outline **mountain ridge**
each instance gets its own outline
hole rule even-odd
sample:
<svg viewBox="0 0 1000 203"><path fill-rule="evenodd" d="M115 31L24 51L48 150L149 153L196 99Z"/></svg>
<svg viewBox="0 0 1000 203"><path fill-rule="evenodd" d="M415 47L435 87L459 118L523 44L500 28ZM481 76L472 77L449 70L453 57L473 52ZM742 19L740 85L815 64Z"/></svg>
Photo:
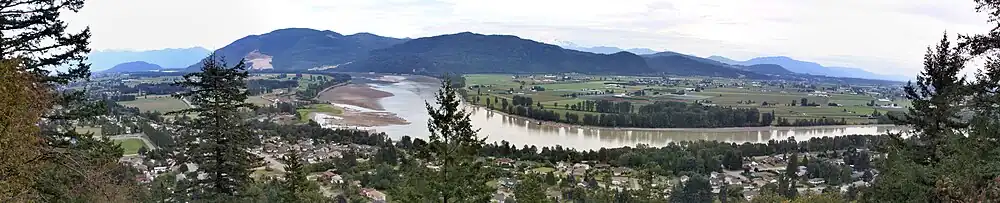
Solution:
<svg viewBox="0 0 1000 203"><path fill-rule="evenodd" d="M89 54L86 62L91 64L92 70L96 71L100 71L109 69L116 65L128 62L140 61L144 61L149 63L156 64L164 68L183 68L193 63L197 62L209 54L211 51L202 47L191 47L189 48L170 48L154 50L137 51L129 50L104 50L94 51Z"/></svg>
<svg viewBox="0 0 1000 203"><path fill-rule="evenodd" d="M248 64L251 69L303 70L335 66L352 62L364 58L371 50L385 48L407 40L380 36L369 33L357 33L349 35L345 35L329 30L318 30L306 28L285 28L258 35L248 35L214 51L216 56L231 62L240 59L247 59ZM189 65L187 70L191 71L199 69L202 61Z"/></svg>
<svg viewBox="0 0 1000 203"><path fill-rule="evenodd" d="M130 62L127 62L116 65L113 67L106 70L100 71L100 73L115 73L138 72L143 72L164 70L164 68L159 65L143 61L134 61Z"/></svg>
<svg viewBox="0 0 1000 203"><path fill-rule="evenodd" d="M846 77L883 80L902 81L908 80L904 76L876 74L859 68L849 67L824 66L816 62L804 61L785 56L773 56L757 57L744 61L735 60L720 56L714 55L707 58L723 63L737 65L751 65L772 64L779 65L790 71L801 74L818 75L832 77Z"/></svg>

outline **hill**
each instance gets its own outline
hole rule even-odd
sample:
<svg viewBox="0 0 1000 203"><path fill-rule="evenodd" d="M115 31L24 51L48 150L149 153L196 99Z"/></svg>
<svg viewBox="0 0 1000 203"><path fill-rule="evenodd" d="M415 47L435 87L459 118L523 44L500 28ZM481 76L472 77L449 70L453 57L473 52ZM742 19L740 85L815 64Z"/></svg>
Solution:
<svg viewBox="0 0 1000 203"><path fill-rule="evenodd" d="M407 40L380 36L368 33L360 33L349 35L344 35L328 30L323 31L303 28L289 28L277 30L261 35L250 35L237 40L215 51L216 55L230 61L241 59L246 59L254 70L268 69L285 70L302 70L331 68L365 58L370 50L385 48ZM200 62L189 66L187 70L197 70L200 66Z"/></svg>
<svg viewBox="0 0 1000 203"><path fill-rule="evenodd" d="M776 75L792 75L797 74L790 71L779 65L771 64L754 64L756 65L742 66L737 66L741 69L749 71L763 74Z"/></svg>
<svg viewBox="0 0 1000 203"><path fill-rule="evenodd" d="M206 56L211 52L203 47L194 47L192 48L164 49L159 50L139 51L117 51L113 50L95 51L90 53L87 60L91 65L93 71L99 71L109 69L116 65L127 62L142 61L159 65L166 68L183 68L197 62Z"/></svg>
<svg viewBox="0 0 1000 203"><path fill-rule="evenodd" d="M712 63L708 63L683 55L661 54L645 55L646 62L650 67L656 71L671 75L690 76L708 76L734 78L742 78L765 79L770 77L763 74L737 69L729 66Z"/></svg>
<svg viewBox="0 0 1000 203"><path fill-rule="evenodd" d="M116 65L109 69L100 72L104 73L113 73L136 72L141 72L158 71L163 69L161 66L143 61L135 61L123 63Z"/></svg>
<svg viewBox="0 0 1000 203"><path fill-rule="evenodd" d="M573 72L603 74L646 74L655 72L646 63L642 57L628 52L619 52L611 54L599 54L566 49L554 45L546 44L509 35L486 35L465 32L454 34L414 39L388 48L372 51L366 60L346 66L345 70L350 71L430 74L453 73L554 73Z"/></svg>
<svg viewBox="0 0 1000 203"><path fill-rule="evenodd" d="M906 77L891 75L884 75L872 73L858 68L842 67L827 67L814 62L803 61L784 56L757 57L746 61L738 61L719 56L711 56L710 59L724 63L736 65L746 65L773 64L781 66L790 71L797 73L815 75L834 77L847 77L871 79L902 81L907 80Z"/></svg>

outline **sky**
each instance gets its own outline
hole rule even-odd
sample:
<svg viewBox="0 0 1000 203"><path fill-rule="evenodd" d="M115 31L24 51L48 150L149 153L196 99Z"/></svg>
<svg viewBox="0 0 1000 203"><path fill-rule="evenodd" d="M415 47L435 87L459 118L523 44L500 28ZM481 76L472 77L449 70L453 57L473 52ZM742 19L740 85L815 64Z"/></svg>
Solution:
<svg viewBox="0 0 1000 203"><path fill-rule="evenodd" d="M781 55L831 66L858 67L878 74L913 75L919 72L926 48L937 43L946 30L950 35L986 33L991 27L985 14L976 13L973 0L622 0L506 0L502 1L460 0L181 0L162 1L141 0L88 0L83 10L78 13L65 14L64 19L76 30L88 25L93 33L91 47L96 50L147 50L201 46L215 50L247 35L262 34L276 29L296 27L330 30L343 34L366 32L384 36L417 38L468 31L485 34L508 34L547 43L569 42L586 46L613 46L623 48L648 48L660 51L667 50L701 56L718 55L740 60L756 57Z"/></svg>

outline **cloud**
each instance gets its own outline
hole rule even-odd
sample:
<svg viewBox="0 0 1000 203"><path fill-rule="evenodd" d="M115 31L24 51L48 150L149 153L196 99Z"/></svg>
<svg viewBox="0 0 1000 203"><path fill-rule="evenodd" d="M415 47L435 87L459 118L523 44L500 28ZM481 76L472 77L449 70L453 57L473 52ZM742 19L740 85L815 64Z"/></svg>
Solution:
<svg viewBox="0 0 1000 203"><path fill-rule="evenodd" d="M67 20L75 25L89 25L94 33L92 45L95 49L151 49L199 46L218 48L246 35L265 33L279 28L300 27L331 30L346 34L366 32L395 37L422 37L468 31L490 34L511 34L543 42L566 41L591 46L641 47L682 52L702 56L719 55L740 59L771 55L783 55L828 65L857 67L881 74L914 74L919 70L925 48L937 42L945 29L952 33L982 33L989 30L985 15L975 13L973 1L889 0L874 1L858 0L831 1L817 0L767 0L745 1L713 0L573 0L516 0L494 1L440 0L210 0L137 1L122 0L90 0L82 12L68 16Z"/></svg>

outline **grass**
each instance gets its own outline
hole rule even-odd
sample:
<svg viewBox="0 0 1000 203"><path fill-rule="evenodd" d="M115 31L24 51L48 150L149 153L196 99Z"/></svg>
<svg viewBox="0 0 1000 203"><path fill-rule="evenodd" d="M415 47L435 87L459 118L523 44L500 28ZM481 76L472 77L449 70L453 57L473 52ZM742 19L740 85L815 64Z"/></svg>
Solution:
<svg viewBox="0 0 1000 203"><path fill-rule="evenodd" d="M124 154L127 155L137 154L139 149L144 146L145 146L145 143L140 139L124 139L122 140L116 140L113 142L120 144L123 149Z"/></svg>
<svg viewBox="0 0 1000 203"><path fill-rule="evenodd" d="M535 172L541 174L545 174L556 170L554 168L546 167L538 167L540 168L531 169Z"/></svg>
<svg viewBox="0 0 1000 203"><path fill-rule="evenodd" d="M139 108L142 111L158 111L163 113L180 110L188 108L187 104L181 100L176 98L171 97L168 95L150 95L138 98L132 101L128 101L118 102L120 104L126 106Z"/></svg>
<svg viewBox="0 0 1000 203"><path fill-rule="evenodd" d="M326 113L330 115L339 115L343 113L343 109L339 107L329 104L312 104L305 108L301 108L296 110L300 122L304 122L309 120L309 114L314 113Z"/></svg>
<svg viewBox="0 0 1000 203"><path fill-rule="evenodd" d="M247 100L247 102L251 103L258 106L264 106L272 104L270 103L272 102L263 98L262 99L262 95L257 95L253 96L249 96Z"/></svg>

